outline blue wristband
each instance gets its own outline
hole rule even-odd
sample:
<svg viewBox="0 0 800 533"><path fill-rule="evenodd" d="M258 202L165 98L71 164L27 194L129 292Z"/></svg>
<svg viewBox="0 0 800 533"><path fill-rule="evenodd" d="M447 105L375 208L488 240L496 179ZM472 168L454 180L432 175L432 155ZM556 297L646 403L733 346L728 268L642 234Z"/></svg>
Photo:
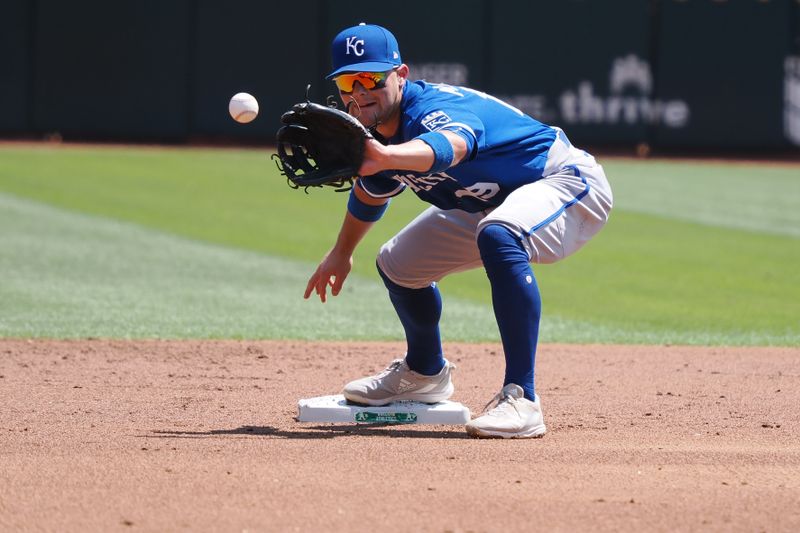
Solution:
<svg viewBox="0 0 800 533"><path fill-rule="evenodd" d="M431 147L434 153L434 162L428 172L439 172L447 169L452 165L454 157L454 151L452 145L447 137L443 133L437 132L429 132L416 137Z"/></svg>
<svg viewBox="0 0 800 533"><path fill-rule="evenodd" d="M387 208L389 204L389 202L382 205L373 205L367 204L362 201L355 195L355 186L351 191L347 206L348 212L356 218L364 222L374 222L380 219Z"/></svg>

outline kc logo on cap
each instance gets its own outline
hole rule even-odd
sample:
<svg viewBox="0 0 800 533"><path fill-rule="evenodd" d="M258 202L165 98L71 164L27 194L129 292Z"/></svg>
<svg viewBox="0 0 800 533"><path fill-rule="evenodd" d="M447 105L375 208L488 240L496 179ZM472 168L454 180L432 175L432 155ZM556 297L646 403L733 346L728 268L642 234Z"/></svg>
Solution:
<svg viewBox="0 0 800 533"><path fill-rule="evenodd" d="M400 66L402 62L397 41L393 34L387 29L377 25L371 25L363 23L341 31L334 39L332 45L332 57L333 71L327 76L328 80L344 73L369 72L386 72Z"/></svg>
<svg viewBox="0 0 800 533"><path fill-rule="evenodd" d="M358 39L358 36L351 36L346 39L346 55L350 55L350 51L352 50L353 54L357 56L362 56L364 53L364 47L365 41L362 39Z"/></svg>

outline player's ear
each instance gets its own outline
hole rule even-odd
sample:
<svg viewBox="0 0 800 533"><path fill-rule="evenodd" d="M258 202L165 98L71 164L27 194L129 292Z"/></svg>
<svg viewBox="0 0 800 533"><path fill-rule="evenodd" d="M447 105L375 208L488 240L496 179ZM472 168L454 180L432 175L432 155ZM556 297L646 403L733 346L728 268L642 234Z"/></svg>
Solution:
<svg viewBox="0 0 800 533"><path fill-rule="evenodd" d="M401 89L409 75L409 67L405 64L403 64L396 69L396 70L398 76L399 86Z"/></svg>

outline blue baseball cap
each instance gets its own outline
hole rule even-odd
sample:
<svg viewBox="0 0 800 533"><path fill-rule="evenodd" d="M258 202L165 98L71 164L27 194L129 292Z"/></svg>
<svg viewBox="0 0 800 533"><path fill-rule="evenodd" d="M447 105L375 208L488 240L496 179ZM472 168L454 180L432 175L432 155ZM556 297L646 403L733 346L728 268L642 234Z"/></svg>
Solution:
<svg viewBox="0 0 800 533"><path fill-rule="evenodd" d="M333 70L325 79L329 79L346 72L381 72L390 70L402 64L398 43L393 34L384 27L362 23L343 30L334 39L332 45L332 56Z"/></svg>

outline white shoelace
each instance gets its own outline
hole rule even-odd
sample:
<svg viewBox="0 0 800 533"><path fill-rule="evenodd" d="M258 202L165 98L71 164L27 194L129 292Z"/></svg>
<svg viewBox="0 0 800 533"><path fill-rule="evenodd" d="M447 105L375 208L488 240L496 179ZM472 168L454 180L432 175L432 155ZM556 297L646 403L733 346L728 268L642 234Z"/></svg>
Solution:
<svg viewBox="0 0 800 533"><path fill-rule="evenodd" d="M493 409L499 407L502 403L507 402L513 403L517 399L506 393L502 390L494 396L485 406L482 412L486 413L489 407L494 403L496 404Z"/></svg>
<svg viewBox="0 0 800 533"><path fill-rule="evenodd" d="M403 363L403 359L394 359L385 369L379 373L376 377L380 378L388 375L398 370Z"/></svg>

